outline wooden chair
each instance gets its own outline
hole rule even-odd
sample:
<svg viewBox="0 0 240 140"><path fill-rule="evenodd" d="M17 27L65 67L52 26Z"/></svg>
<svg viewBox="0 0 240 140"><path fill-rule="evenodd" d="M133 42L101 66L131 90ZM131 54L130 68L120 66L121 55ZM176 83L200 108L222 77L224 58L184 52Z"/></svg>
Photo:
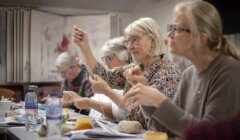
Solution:
<svg viewBox="0 0 240 140"><path fill-rule="evenodd" d="M4 98L12 98L15 94L16 93L12 90L5 88L0 88L0 97L4 96Z"/></svg>

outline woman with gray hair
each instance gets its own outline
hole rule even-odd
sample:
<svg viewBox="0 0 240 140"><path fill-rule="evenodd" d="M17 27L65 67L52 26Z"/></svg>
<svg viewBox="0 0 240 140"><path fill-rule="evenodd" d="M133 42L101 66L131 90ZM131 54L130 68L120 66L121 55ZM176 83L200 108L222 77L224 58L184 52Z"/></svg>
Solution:
<svg viewBox="0 0 240 140"><path fill-rule="evenodd" d="M125 91L129 90L131 87L131 83L128 83L124 75L125 70L134 67L141 67L143 73L146 78L145 84L158 89L166 94L166 96L172 99L177 88L177 86L180 80L181 72L178 66L169 61L169 60L165 55L165 47L163 39L158 25L156 21L151 18L140 18L129 25L125 30L125 34L128 41L127 47L133 58L135 62L126 66L118 67L110 71L106 70L95 58L92 53L89 46L87 33L81 28L75 27L73 32L74 40L86 57L89 67L94 74L99 75L94 77L92 80L91 78L92 88L95 92L102 93L109 97L120 107L124 109L123 103L122 96L114 93L111 88L122 89ZM141 112L141 108L137 108L131 112L125 112L125 119L139 121L143 126L143 128L147 129L146 121ZM153 107L148 109L153 110Z"/></svg>
<svg viewBox="0 0 240 140"><path fill-rule="evenodd" d="M63 79L62 85L61 88L61 93L67 91L73 96L77 95L83 97L89 97L93 96L93 92L91 88L91 83L90 83L88 78L89 76L88 72L85 66L79 62L79 58L78 58L71 56L71 54L67 52L64 52L60 54L56 60L56 67L58 72L61 76ZM73 106L73 102L67 99L63 96L63 105L66 106L67 106L78 111L78 109ZM88 114L88 111L84 110L80 113Z"/></svg>
<svg viewBox="0 0 240 140"><path fill-rule="evenodd" d="M102 58L103 62L106 64L108 69L113 69L111 68L123 66L130 64L132 61L131 55L127 49L127 41L124 37L120 36L121 37L116 37L107 41L103 46L102 49L104 55ZM91 109L89 115L91 117L93 117L98 118L103 116L101 115L105 113L105 112L109 114L108 116L113 116L114 121L115 120L121 120L123 115L122 110L114 103L109 100L105 95L101 94L95 94L91 99L89 98L82 98L75 103L78 108L80 109L87 108ZM112 89L118 94L122 95L123 90ZM101 105L108 103L110 108L105 108L106 107ZM103 108L99 108L99 106L102 106Z"/></svg>
<svg viewBox="0 0 240 140"><path fill-rule="evenodd" d="M102 61L106 64L109 69L111 69L115 67L123 66L131 63L132 62L132 58L130 53L127 49L126 43L127 45L127 40L123 37L116 37L114 38L109 40L103 45L102 50L102 51L104 55L102 58Z"/></svg>

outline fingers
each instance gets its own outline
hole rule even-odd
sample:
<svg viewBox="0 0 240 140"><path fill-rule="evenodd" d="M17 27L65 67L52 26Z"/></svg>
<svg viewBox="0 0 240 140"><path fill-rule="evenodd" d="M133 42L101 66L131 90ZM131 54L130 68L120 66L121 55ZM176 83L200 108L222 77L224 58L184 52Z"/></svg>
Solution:
<svg viewBox="0 0 240 140"><path fill-rule="evenodd" d="M89 79L90 83L91 81L92 86L91 87L94 92L103 93L107 91L110 87L108 85L100 76L94 75L94 79Z"/></svg>
<svg viewBox="0 0 240 140"><path fill-rule="evenodd" d="M80 96L75 93L76 92L68 91L63 91L63 102L68 103L73 103L75 99L79 98Z"/></svg>
<svg viewBox="0 0 240 140"><path fill-rule="evenodd" d="M125 104L129 102L129 99L130 101L132 97L136 96L139 92L139 86L137 85L133 87L127 92L125 94L123 97L123 100Z"/></svg>
<svg viewBox="0 0 240 140"><path fill-rule="evenodd" d="M124 74L124 75L129 83L132 85L136 85L138 83L143 83L144 85L148 82L147 81L142 72L140 67L138 66L136 66L132 68L125 71Z"/></svg>
<svg viewBox="0 0 240 140"><path fill-rule="evenodd" d="M87 36L87 32L80 28L75 25L73 31L73 41L76 42L83 42L81 41L86 40Z"/></svg>
<svg viewBox="0 0 240 140"><path fill-rule="evenodd" d="M41 102L44 102L42 103L47 102L48 102L48 101L50 97L50 95L47 96L42 99L41 98Z"/></svg>
<svg viewBox="0 0 240 140"><path fill-rule="evenodd" d="M135 67L125 70L123 74L126 78L127 77L134 75L141 75L142 73L142 72L139 66L135 66Z"/></svg>
<svg viewBox="0 0 240 140"><path fill-rule="evenodd" d="M75 25L73 31L74 35L83 36L86 32L80 28Z"/></svg>
<svg viewBox="0 0 240 140"><path fill-rule="evenodd" d="M127 110L130 111L134 109L139 106L139 105L138 101L136 101L131 103L127 106Z"/></svg>
<svg viewBox="0 0 240 140"><path fill-rule="evenodd" d="M142 75L142 72L140 66L137 65L131 69L131 74L134 75Z"/></svg>

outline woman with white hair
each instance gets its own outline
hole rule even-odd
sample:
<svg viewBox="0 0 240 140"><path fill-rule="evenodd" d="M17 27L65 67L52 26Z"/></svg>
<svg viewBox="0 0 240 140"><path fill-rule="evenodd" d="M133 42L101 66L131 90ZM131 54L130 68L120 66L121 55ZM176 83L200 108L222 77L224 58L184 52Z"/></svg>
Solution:
<svg viewBox="0 0 240 140"><path fill-rule="evenodd" d="M103 46L102 49L101 49L104 55L105 56L101 57L103 62L107 65L108 69L112 69L112 68L126 65L131 63L132 62L132 58L130 53L127 49L126 43L127 45L127 40L122 36L119 37L116 37L107 41Z"/></svg>
<svg viewBox="0 0 240 140"><path fill-rule="evenodd" d="M109 97L118 105L124 109L122 98L123 96L114 93L111 88L122 89L126 91L131 88L131 84L127 82L124 75L124 71L130 68L135 67L141 67L143 73L146 78L145 84L146 84L157 89L167 94L165 95L171 99L172 99L176 90L179 80L180 82L181 71L178 66L169 61L169 60L164 54L165 48L163 39L158 25L156 21L151 18L140 18L129 25L125 30L125 34L128 41L128 50L131 54L135 62L126 66L114 68L113 70L109 71L104 68L94 57L89 46L87 33L83 30L81 28L75 27L73 32L74 40L81 50L85 55L88 64L90 69L94 74L99 75L94 77L91 81L93 90L97 92L102 93ZM147 129L146 121L141 112L141 108L137 108L137 109L131 112L125 112L125 119L139 121L143 126L143 128ZM103 79L100 78L100 75ZM108 82L102 81L104 80Z"/></svg>
<svg viewBox="0 0 240 140"><path fill-rule="evenodd" d="M71 94L74 95L76 94L82 97L91 97L93 94L93 92L91 88L91 83L90 83L88 78L89 76L88 72L86 68L83 64L79 63L79 58L74 57L69 54L71 53L65 52L64 52L60 54L56 60L56 66L57 70L64 80L62 83L61 90L63 91L60 93L67 91L71 91ZM74 103L68 100L63 100L63 105L67 106L72 105Z"/></svg>
<svg viewBox="0 0 240 140"><path fill-rule="evenodd" d="M97 118L102 117L103 117L103 114L107 114L107 116L112 116L112 118L110 119L117 120L121 120L123 115L122 110L106 96L103 94L94 94L94 95L91 99L89 98L81 98L81 100L74 101L77 108L82 109L91 109L89 115L89 116ZM108 69L113 69L111 68L123 66L130 64L132 62L132 58L130 53L127 49L127 45L125 37L121 36L120 37L116 37L109 40L105 43L101 49L104 55L102 58L103 61L106 65ZM122 95L123 91L123 90L112 89L118 94ZM101 104L108 104L108 108L105 108L106 106ZM99 107L101 106L102 108Z"/></svg>

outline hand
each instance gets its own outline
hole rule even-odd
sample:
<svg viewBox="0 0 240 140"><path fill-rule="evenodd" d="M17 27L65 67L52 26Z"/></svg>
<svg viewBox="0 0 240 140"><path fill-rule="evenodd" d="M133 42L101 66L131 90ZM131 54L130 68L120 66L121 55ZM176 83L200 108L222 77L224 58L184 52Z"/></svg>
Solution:
<svg viewBox="0 0 240 140"><path fill-rule="evenodd" d="M98 93L107 94L110 90L111 92L111 89L107 83L106 81L105 81L100 77L96 75L95 74L93 80L90 76L89 81L90 81L92 85L91 87L94 92Z"/></svg>
<svg viewBox="0 0 240 140"><path fill-rule="evenodd" d="M74 106L75 106L79 109L90 109L91 107L90 108L90 103L92 100L92 99L85 97L81 97L77 99L74 101Z"/></svg>
<svg viewBox="0 0 240 140"><path fill-rule="evenodd" d="M135 67L125 70L124 73L123 73L126 78L126 79L132 86L138 84L136 83L141 83L145 85L147 85L148 82L146 78L143 74L139 66L135 66Z"/></svg>
<svg viewBox="0 0 240 140"><path fill-rule="evenodd" d="M49 103L50 95L47 96L41 99L42 104L43 103L47 103L48 101Z"/></svg>
<svg viewBox="0 0 240 140"><path fill-rule="evenodd" d="M63 104L70 104L74 102L74 101L80 97L78 94L72 91L63 91L63 102L62 100Z"/></svg>
<svg viewBox="0 0 240 140"><path fill-rule="evenodd" d="M156 89L139 83L131 88L128 92L126 92L123 98L124 103L128 110L131 110L139 106L140 105L150 106L154 106L154 107L158 108L159 106L166 98L163 94Z"/></svg>
<svg viewBox="0 0 240 140"><path fill-rule="evenodd" d="M81 50L87 48L89 48L89 43L88 36L87 32L80 28L75 25L73 31L73 41L79 46Z"/></svg>

